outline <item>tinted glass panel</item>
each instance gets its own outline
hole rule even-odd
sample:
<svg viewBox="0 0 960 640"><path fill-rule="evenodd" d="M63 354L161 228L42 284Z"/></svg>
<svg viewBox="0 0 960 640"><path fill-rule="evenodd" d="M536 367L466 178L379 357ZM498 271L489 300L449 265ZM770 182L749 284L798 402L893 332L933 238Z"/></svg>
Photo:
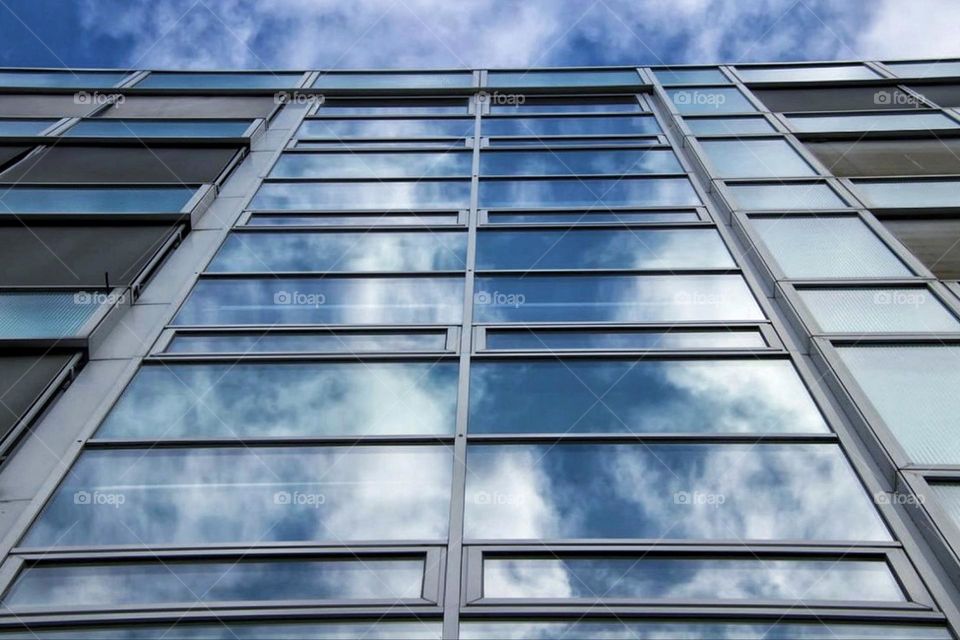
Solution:
<svg viewBox="0 0 960 640"><path fill-rule="evenodd" d="M74 125L62 135L70 137L241 137L250 126L251 121L235 120L231 121L217 120L147 120L93 119L82 121Z"/></svg>
<svg viewBox="0 0 960 640"><path fill-rule="evenodd" d="M671 558L637 556L612 558L570 557L555 558L489 558L484 560L483 597L494 599L518 599L541 598L553 600L580 598L599 601L632 600L707 600L858 601L901 602L907 600L886 562L882 560L823 559L817 560L792 560L764 558L739 559ZM724 584L722 591L717 589L718 584Z"/></svg>
<svg viewBox="0 0 960 640"><path fill-rule="evenodd" d="M38 135L57 121L56 119L4 119L0 121L0 136L31 136Z"/></svg>
<svg viewBox="0 0 960 640"><path fill-rule="evenodd" d="M957 366L960 346L894 345L878 346L846 346L837 348L842 360L849 369L858 385L902 446L911 461L922 464L960 464L960 440L956 436L956 416L960 410L960 402L956 390L960 384L960 370Z"/></svg>
<svg viewBox="0 0 960 640"><path fill-rule="evenodd" d="M470 431L474 433L753 433L827 432L827 427L790 362L779 360L747 360L545 361L474 362L471 368Z"/></svg>
<svg viewBox="0 0 960 640"><path fill-rule="evenodd" d="M684 172L672 151L665 149L624 150L577 151L573 150L554 150L541 152L523 151L496 152L486 151L480 154L480 171L482 175L543 175L679 173Z"/></svg>
<svg viewBox="0 0 960 640"><path fill-rule="evenodd" d="M298 559L294 561L257 560L249 558L219 562L193 562L175 561L104 564L68 564L32 566L23 571L3 597L2 604L13 609L39 607L69 610L80 608L145 604L226 602L363 600L374 599L396 601L421 599L424 562L418 559L398 560L380 560L368 558L353 560L334 560Z"/></svg>
<svg viewBox="0 0 960 640"><path fill-rule="evenodd" d="M886 63L887 67L900 77L912 77L916 78L931 77L943 77L960 76L960 62L954 61L926 61L922 62L898 62Z"/></svg>
<svg viewBox="0 0 960 640"><path fill-rule="evenodd" d="M663 144L663 140L656 136L611 137L597 136L587 137L567 136L543 137L534 136L532 137L496 137L487 139L488 147L495 148L536 147L541 148L548 146L553 149L560 147L596 147L601 145L605 147L616 146L657 146Z"/></svg>
<svg viewBox="0 0 960 640"><path fill-rule="evenodd" d="M323 115L374 115L425 114L466 114L468 110L468 98L442 98L420 99L411 98L373 99L333 99L327 98L322 102L319 113Z"/></svg>
<svg viewBox="0 0 960 640"><path fill-rule="evenodd" d="M186 621L160 625L115 626L105 627L79 627L84 639L91 640L111 640L116 639L143 640L275 640L441 640L442 622L433 620L411 621L390 621L386 620L368 621L306 622L283 620L273 620L262 623L237 622L221 619L214 623L191 623ZM43 627L42 632L44 638L75 639L78 633L78 627L68 629ZM0 631L0 637L7 638L38 640L39 628L28 631ZM929 637L938 640L941 636L922 636L923 640Z"/></svg>
<svg viewBox="0 0 960 640"><path fill-rule="evenodd" d="M371 182L278 183L263 183L249 207L254 209L269 210L341 210L364 209L395 210L400 209L457 209L469 207L470 185L469 180L441 181L419 180L421 181Z"/></svg>
<svg viewBox="0 0 960 640"><path fill-rule="evenodd" d="M33 354L29 355L5 355L0 358L0 440L2 440L32 406L68 363L73 355Z"/></svg>
<svg viewBox="0 0 960 640"><path fill-rule="evenodd" d="M490 104L490 112L496 114L519 114L597 112L615 113L620 112L636 112L641 111L641 105L635 96L607 96L596 98L574 96L568 97L548 97L526 96L520 97L512 94L500 95L486 95L486 99Z"/></svg>
<svg viewBox="0 0 960 640"><path fill-rule="evenodd" d="M468 539L589 539L622 538L664 540L674 539L745 540L890 540L872 502L836 445L784 444L647 444L557 445L469 445L466 494L465 535Z"/></svg>
<svg viewBox="0 0 960 640"><path fill-rule="evenodd" d="M313 83L312 87L329 89L340 88L350 89L357 88L379 89L384 88L464 88L473 86L473 72L445 73L419 73L411 72L389 73L355 73L321 72L320 76Z"/></svg>
<svg viewBox="0 0 960 640"><path fill-rule="evenodd" d="M474 318L476 322L645 322L749 320L763 319L763 315L742 278L737 275L710 275L696 276L674 275L550 276L494 276L477 278L474 299Z"/></svg>
<svg viewBox="0 0 960 640"><path fill-rule="evenodd" d="M698 87L691 88L681 89L668 89L667 94L679 113L686 115L750 112L757 110L738 89L732 88Z"/></svg>
<svg viewBox="0 0 960 640"><path fill-rule="evenodd" d="M0 292L0 337L8 339L43 338L60 338L78 335L80 331L101 305L115 300L111 294L100 291L11 291Z"/></svg>
<svg viewBox="0 0 960 640"><path fill-rule="evenodd" d="M294 436L453 433L456 407L457 367L455 363L330 363L246 363L148 366L141 368L97 432L97 437L139 439L202 437L228 438Z"/></svg>
<svg viewBox="0 0 960 640"><path fill-rule="evenodd" d="M695 135L718 135L741 134L764 133L773 132L774 128L766 119L759 117L715 118L688 118L684 120Z"/></svg>
<svg viewBox="0 0 960 640"><path fill-rule="evenodd" d="M838 289L800 289L798 294L820 327L826 332L947 332L960 331L960 323L927 288L842 288Z"/></svg>
<svg viewBox="0 0 960 640"><path fill-rule="evenodd" d="M246 88L257 89L288 88L297 87L304 75L300 73L205 73L192 72L186 73L174 73L152 72L144 79L137 83L137 88Z"/></svg>
<svg viewBox="0 0 960 640"><path fill-rule="evenodd" d="M664 85L677 84L687 84L702 83L706 84L715 83L731 83L717 68L676 68L674 69L659 69L653 72L659 81Z"/></svg>
<svg viewBox="0 0 960 640"><path fill-rule="evenodd" d="M488 223L506 224L539 223L590 224L595 223L646 223L669 222L694 222L700 219L695 211L648 211L614 210L600 211L586 210L568 211L488 212Z"/></svg>
<svg viewBox="0 0 960 640"><path fill-rule="evenodd" d="M103 88L114 87L129 75L125 72L57 71L0 71L0 86L17 87L50 87L73 88Z"/></svg>
<svg viewBox="0 0 960 640"><path fill-rule="evenodd" d="M621 206L695 206L701 203L688 178L625 178L617 179L585 178L561 179L551 180L481 180L479 188L480 207L498 208L503 207L590 207L599 208Z"/></svg>
<svg viewBox="0 0 960 640"><path fill-rule="evenodd" d="M316 154L294 153L282 155L270 173L271 177L284 178L350 178L359 177L382 178L442 176L470 176L472 167L472 153L466 152L402 153L330 153Z"/></svg>
<svg viewBox="0 0 960 640"><path fill-rule="evenodd" d="M938 112L919 112L915 113L900 113L857 115L789 116L789 122L795 130L803 132L823 132L909 130L935 130L956 128L959 123Z"/></svg>
<svg viewBox="0 0 960 640"><path fill-rule="evenodd" d="M635 70L545 71L529 70L531 71L488 71L487 87L532 87L555 86L631 86L641 84L641 79Z"/></svg>
<svg viewBox="0 0 960 640"><path fill-rule="evenodd" d="M265 332L176 334L164 351L170 353L342 353L348 354L386 352L437 352L446 350L447 331L440 330L428 332L389 333L372 331L328 332Z"/></svg>
<svg viewBox="0 0 960 640"><path fill-rule="evenodd" d="M465 137L474 135L474 118L432 119L398 119L361 119L357 120L323 119L315 119L304 121L297 133L298 138L334 138L334 139L359 137L378 138L429 137Z"/></svg>
<svg viewBox="0 0 960 640"><path fill-rule="evenodd" d="M899 277L913 275L907 268L858 217L795 217L752 217L750 222L757 232L786 276L790 278ZM843 238L843 242L838 242L837 238Z"/></svg>
<svg viewBox="0 0 960 640"><path fill-rule="evenodd" d="M754 89L752 93L772 111L786 112L795 111L840 111L879 110L894 110L923 107L927 107L916 98L894 87L871 87L836 87L826 88L808 87L793 89Z"/></svg>
<svg viewBox="0 0 960 640"><path fill-rule="evenodd" d="M804 67L737 67L737 73L746 82L781 82L804 81L822 81L868 79L878 78L880 76L864 65L853 64L851 65L824 65Z"/></svg>
<svg viewBox="0 0 960 640"><path fill-rule="evenodd" d="M125 95L123 101L117 100L112 107L100 113L95 117L102 118L239 118L245 119L266 118L278 107L278 100L273 96L200 96L196 95L158 96Z"/></svg>
<svg viewBox="0 0 960 640"><path fill-rule="evenodd" d="M477 269L636 269L735 268L734 263L718 233L712 229L685 229L659 230L627 229L625 230L485 231L478 234L477 247Z"/></svg>
<svg viewBox="0 0 960 640"><path fill-rule="evenodd" d="M913 91L921 95L926 99L942 107L960 107L960 85L956 84L938 84L932 85L915 85L908 87Z"/></svg>
<svg viewBox="0 0 960 640"><path fill-rule="evenodd" d="M481 125L481 131L483 136L551 136L651 134L660 133L660 128L653 116L608 116L604 117L548 117L526 118L522 117L484 118Z"/></svg>
<svg viewBox="0 0 960 640"><path fill-rule="evenodd" d="M859 180L854 183L858 191L869 207L910 208L933 207L960 207L960 180L923 180L873 181Z"/></svg>
<svg viewBox="0 0 960 640"><path fill-rule="evenodd" d="M715 175L723 178L800 176L815 175L815 172L788 143L782 140L739 139L741 140L705 140L699 141L711 161Z"/></svg>
<svg viewBox="0 0 960 640"><path fill-rule="evenodd" d="M186 187L149 187L127 188L120 187L90 188L78 187L74 188L36 187L13 186L6 188L0 196L0 213L16 213L20 214L39 213L170 213L179 212L194 194L196 188Z"/></svg>
<svg viewBox="0 0 960 640"><path fill-rule="evenodd" d="M175 325L197 325L348 324L459 324L462 320L463 278L443 278L325 278L319 279L297 278L260 278L217 280L200 280L175 319Z"/></svg>
<svg viewBox="0 0 960 640"><path fill-rule="evenodd" d="M848 205L826 184L809 184L728 184L727 187L733 195L736 208L751 210L803 210L843 208Z"/></svg>
<svg viewBox="0 0 960 640"><path fill-rule="evenodd" d="M832 174L839 177L953 174L960 173L960 140L946 138L921 140L867 140L835 142L808 142L807 147Z"/></svg>
<svg viewBox="0 0 960 640"><path fill-rule="evenodd" d="M900 242L938 278L950 280L960 280L960 243L955 242L960 235L960 219L935 217L927 218L919 218L912 216L901 219L884 218L881 222Z"/></svg>
<svg viewBox="0 0 960 640"><path fill-rule="evenodd" d="M77 117L86 115L96 107L88 101L81 103L72 94L6 94L0 95L0 116L7 117L25 117L30 118L51 117L55 118L66 117Z"/></svg>
<svg viewBox="0 0 960 640"><path fill-rule="evenodd" d="M717 331L682 330L653 330L631 329L601 331L597 330L552 330L518 329L514 330L487 330L486 335L486 350L533 350L537 351L586 350L627 350L718 349L763 348L768 345L757 329L725 329Z"/></svg>
<svg viewBox="0 0 960 640"><path fill-rule="evenodd" d="M400 232L380 233L367 231L352 233L234 233L229 235L206 270L214 272L288 272L407 271L462 270L466 268L466 234L457 232Z"/></svg>
<svg viewBox="0 0 960 640"><path fill-rule="evenodd" d="M346 215L304 215L298 216L255 214L251 215L245 225L256 226L313 226L317 227L340 226L385 226L412 225L416 226L436 224L455 224L459 221L457 213L445 214L382 214L372 213L370 214Z"/></svg>
<svg viewBox="0 0 960 640"><path fill-rule="evenodd" d="M441 540L447 536L452 462L451 451L441 446L301 447L271 447L102 450L85 450L27 535L25 546L209 544L224 543L264 543L272 541Z"/></svg>

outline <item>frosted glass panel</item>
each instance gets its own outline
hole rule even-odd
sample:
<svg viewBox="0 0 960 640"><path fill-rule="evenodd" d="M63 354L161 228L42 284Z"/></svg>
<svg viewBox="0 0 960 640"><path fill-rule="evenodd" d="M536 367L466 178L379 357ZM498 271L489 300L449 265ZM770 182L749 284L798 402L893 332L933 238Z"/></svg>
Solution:
<svg viewBox="0 0 960 640"><path fill-rule="evenodd" d="M54 292L35 292L5 292L0 295L0 337L7 339L16 338L57 338L75 336L98 307L109 299L109 294L82 291Z"/></svg>
<svg viewBox="0 0 960 640"><path fill-rule="evenodd" d="M950 483L931 483L930 486L931 491L949 517L960 527L960 483L952 482Z"/></svg>
<svg viewBox="0 0 960 640"><path fill-rule="evenodd" d="M782 176L804 176L816 174L813 170L788 143L781 139L773 140L738 139L736 140L705 140L701 142L717 176L724 178L773 177Z"/></svg>
<svg viewBox="0 0 960 640"><path fill-rule="evenodd" d="M817 217L794 216L790 217L753 217L750 221L780 267L788 278L900 277L913 275L906 267L858 217Z"/></svg>
<svg viewBox="0 0 960 640"><path fill-rule="evenodd" d="M955 207L960 207L960 180L898 180L896 181L855 181L854 183L868 206L887 208Z"/></svg>
<svg viewBox="0 0 960 640"><path fill-rule="evenodd" d="M799 289L798 294L822 330L829 332L953 332L960 330L960 323L927 288L866 288L856 289L844 288L840 289Z"/></svg>
<svg viewBox="0 0 960 640"><path fill-rule="evenodd" d="M739 209L752 210L809 210L843 208L848 205L826 184L761 184L727 185L734 198L734 206Z"/></svg>

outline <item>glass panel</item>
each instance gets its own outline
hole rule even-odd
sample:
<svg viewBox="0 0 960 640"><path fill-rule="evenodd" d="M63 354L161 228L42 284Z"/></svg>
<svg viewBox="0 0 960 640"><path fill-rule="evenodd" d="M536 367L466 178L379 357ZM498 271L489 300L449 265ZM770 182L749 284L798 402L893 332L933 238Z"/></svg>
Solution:
<svg viewBox="0 0 960 640"><path fill-rule="evenodd" d="M179 213L197 190L192 187L181 186L155 187L37 187L12 186L5 187L0 195L0 213L15 213L19 214L42 213Z"/></svg>
<svg viewBox="0 0 960 640"><path fill-rule="evenodd" d="M173 323L179 325L368 324L458 324L462 323L463 279L458 277L432 278L253 278L220 280L200 279Z"/></svg>
<svg viewBox="0 0 960 640"><path fill-rule="evenodd" d="M587 137L571 137L558 136L549 138L537 137L496 137L487 139L489 147L494 148L535 147L542 148L548 145L552 150L561 147L569 147L626 146L630 147L645 146L658 146L664 143L658 136L608 137L599 136Z"/></svg>
<svg viewBox="0 0 960 640"><path fill-rule="evenodd" d="M139 439L276 437L293 436L429 434L454 433L458 371L456 363L434 362L398 363L247 363L217 364L170 364L142 367L97 431L97 438Z"/></svg>
<svg viewBox="0 0 960 640"><path fill-rule="evenodd" d="M411 114L466 114L468 110L468 98L432 98L428 99L406 98L376 99L352 99L348 98L338 99L327 98L321 103L320 114L325 115L388 115Z"/></svg>
<svg viewBox="0 0 960 640"><path fill-rule="evenodd" d="M683 173L682 168L673 152L668 149L631 149L581 151L577 150L525 151L485 151L480 154L480 175L506 176L515 175L626 174L663 173Z"/></svg>
<svg viewBox="0 0 960 640"><path fill-rule="evenodd" d="M287 541L441 540L447 537L453 452L443 446L404 446L318 447L301 446L169 449L85 450L24 539L25 547L120 545L177 545L235 543L254 544Z"/></svg>
<svg viewBox="0 0 960 640"><path fill-rule="evenodd" d="M665 85L678 84L705 84L718 83L729 84L731 81L725 77L719 69L715 68L681 68L670 69L658 69L654 71L654 74L661 83Z"/></svg>
<svg viewBox="0 0 960 640"><path fill-rule="evenodd" d="M749 540L891 540L878 513L837 445L801 444L604 444L578 445L549 443L536 445L469 445L467 456L465 535L467 539L649 539L661 542L672 539L731 540L738 542Z"/></svg>
<svg viewBox="0 0 960 640"><path fill-rule="evenodd" d="M740 275L685 275L537 276L525 275L477 277L474 298L474 320L481 323L522 322L651 322L756 320L763 319L763 314Z"/></svg>
<svg viewBox="0 0 960 640"><path fill-rule="evenodd" d="M960 527L960 484L953 482L938 482L930 481L929 484L931 492L938 502L940 506L944 509L951 520Z"/></svg>
<svg viewBox="0 0 960 640"><path fill-rule="evenodd" d="M288 153L281 156L270 172L270 176L276 178L381 178L447 176L470 176L472 168L472 153L468 151L455 152L441 152L419 153L410 152L384 153L359 152L310 154L304 153Z"/></svg>
<svg viewBox="0 0 960 640"><path fill-rule="evenodd" d="M956 416L960 410L960 404L956 391L960 382L960 369L957 364L960 353L960 347L947 345L882 345L878 346L841 346L837 351L858 385L905 451L911 461L920 464L960 464L960 440L956 436Z"/></svg>
<svg viewBox="0 0 960 640"><path fill-rule="evenodd" d="M254 209L269 210L341 210L364 209L395 210L400 209L453 209L468 208L470 199L470 180L453 180L447 181L422 180L418 181L291 183L264 183L249 206Z"/></svg>
<svg viewBox="0 0 960 640"><path fill-rule="evenodd" d="M409 140L377 139L367 139L345 138L328 141L297 141L293 147L297 149L314 149L323 150L348 148L355 149L401 150L410 149L440 149L446 151L462 149L464 145L463 140L415 138Z"/></svg>
<svg viewBox="0 0 960 640"><path fill-rule="evenodd" d="M741 139L737 140L704 140L700 142L713 166L713 170L718 177L727 178L800 176L815 175L815 171L810 166L788 143L780 139L774 140Z"/></svg>
<svg viewBox="0 0 960 640"><path fill-rule="evenodd" d="M410 225L419 226L437 224L458 224L458 217L456 213L444 214L426 213L398 214L382 213L384 214L370 213L353 215L278 215L256 214L251 215L245 225L252 226L310 226L317 227L340 226L387 226Z"/></svg>
<svg viewBox="0 0 960 640"><path fill-rule="evenodd" d="M0 136L33 136L38 135L58 121L57 119L35 119L17 118L15 119L4 119L0 120Z"/></svg>
<svg viewBox="0 0 960 640"><path fill-rule="evenodd" d="M736 601L788 601L792 602L833 601L904 602L906 598L886 562L882 560L824 559L775 559L760 557L747 559L669 558L638 555L623 557L485 558L483 564L483 592L485 598L566 600L580 598L592 601L640 600L690 601L695 600Z"/></svg>
<svg viewBox="0 0 960 640"><path fill-rule="evenodd" d="M626 178L614 179L592 178L552 179L550 180L481 180L479 187L479 206L492 208L507 207L542 207L561 206L599 208L621 206L695 206L701 203L689 180L685 178Z"/></svg>
<svg viewBox="0 0 960 640"><path fill-rule="evenodd" d="M860 64L850 64L848 65L826 65L791 67L738 67L737 72L744 82L774 82L854 80L873 79L881 77L869 68Z"/></svg>
<svg viewBox="0 0 960 640"><path fill-rule="evenodd" d="M844 208L848 206L827 184L819 183L799 184L726 184L733 197L737 208L749 210L806 210Z"/></svg>
<svg viewBox="0 0 960 640"><path fill-rule="evenodd" d="M670 330L636 329L608 330L539 330L535 329L491 330L486 331L486 350L532 350L541 351L584 350L659 350L692 349L698 350L766 348L767 344L759 330L752 329L726 328L716 331L676 329Z"/></svg>
<svg viewBox="0 0 960 640"><path fill-rule="evenodd" d="M960 331L960 323L927 288L846 288L828 289L812 288L797 290L798 295L810 311L819 327L826 332L948 332Z"/></svg>
<svg viewBox="0 0 960 640"><path fill-rule="evenodd" d="M482 118L481 131L483 136L551 136L657 134L662 131L653 116L606 116L606 117L488 117Z"/></svg>
<svg viewBox="0 0 960 640"><path fill-rule="evenodd" d="M212 272L324 272L465 270L466 266L466 234L462 232L366 232L306 233L302 232L234 233L229 235L206 270Z"/></svg>
<svg viewBox="0 0 960 640"><path fill-rule="evenodd" d="M414 88L468 88L473 86L473 72L439 73L409 72L381 73L358 73L322 72L313 84L313 88L336 89L350 89L359 88L370 89L399 88L403 89Z"/></svg>
<svg viewBox="0 0 960 640"><path fill-rule="evenodd" d="M795 130L802 132L840 132L914 130L935 130L956 128L959 123L938 112L920 112L916 113L886 113L863 115L832 115L810 116L793 115L788 118L791 125Z"/></svg>
<svg viewBox="0 0 960 640"><path fill-rule="evenodd" d="M305 120L296 134L298 138L373 138L464 137L474 136L474 118L429 119L425 118L396 118L394 119L315 119ZM447 141L447 146L454 144Z"/></svg>
<svg viewBox="0 0 960 640"><path fill-rule="evenodd" d="M868 207L909 208L934 207L960 207L960 180L917 180L877 181L855 180L854 184Z"/></svg>
<svg viewBox="0 0 960 640"><path fill-rule="evenodd" d="M810 85L802 88L782 89L753 89L752 94L764 103L770 111L781 112L801 111L807 112L886 110L901 110L911 108L928 108L920 99L895 87L859 86L835 87L821 87Z"/></svg>
<svg viewBox="0 0 960 640"><path fill-rule="evenodd" d="M728 135L762 133L774 132L774 128L765 118L757 116L752 117L708 118L686 118L685 121L695 135Z"/></svg>
<svg viewBox="0 0 960 640"><path fill-rule="evenodd" d="M254 89L291 88L298 86L303 77L303 73L252 73L248 72L238 73L195 72L177 73L151 72L147 77L136 84L136 88L180 88L189 89L193 88L228 89L236 88L241 89L249 88Z"/></svg>
<svg viewBox="0 0 960 640"><path fill-rule="evenodd" d="M641 80L637 72L632 70L562 70L542 71L538 70L516 71L488 71L487 87L536 87L589 86L632 86L641 84Z"/></svg>
<svg viewBox="0 0 960 640"><path fill-rule="evenodd" d="M347 353L439 352L445 351L447 334L445 330L440 331L395 333L372 331L328 332L243 332L188 334L178 333L173 338L163 352L188 354L199 353Z"/></svg>
<svg viewBox="0 0 960 640"><path fill-rule="evenodd" d="M128 76L127 72L59 71L0 71L0 86L15 87L48 87L71 88L109 88L115 86Z"/></svg>
<svg viewBox="0 0 960 640"><path fill-rule="evenodd" d="M813 278L908 277L912 275L906 267L860 218L854 216L794 217L751 217L750 223L767 246L774 259L788 278Z"/></svg>
<svg viewBox="0 0 960 640"><path fill-rule="evenodd" d="M671 222L695 222L701 220L695 211L672 211L616 210L597 211L589 210L575 210L573 211L544 211L488 212L488 221L492 224L529 224L552 223L576 224L611 223L648 223Z"/></svg>
<svg viewBox="0 0 960 640"><path fill-rule="evenodd" d="M12 609L40 607L70 610L91 607L184 603L300 601L381 600L397 601L422 599L424 560L334 559L258 560L248 557L220 562L157 561L102 564L63 564L30 566L20 573L2 600L3 605Z"/></svg>
<svg viewBox="0 0 960 640"><path fill-rule="evenodd" d="M7 339L46 338L63 338L77 335L102 304L113 303L117 301L114 294L95 291L8 291L0 292L0 337Z"/></svg>
<svg viewBox="0 0 960 640"><path fill-rule="evenodd" d="M463 621L460 626L460 639L465 640L492 640L497 639L528 640L595 640L599 638L606 640L836 640L875 640L881 636L906 640L948 640L952 637L944 626L893 624L889 622L874 624L849 623L826 621L803 623L766 621L760 622L695 622L684 620L637 621L630 619L614 621L591 621L587 620L565 621L537 620Z"/></svg>
<svg viewBox="0 0 960 640"><path fill-rule="evenodd" d="M68 137L233 137L242 137L253 122L248 120L196 120L178 119L172 120L126 119L92 119L80 121L61 135Z"/></svg>
<svg viewBox="0 0 960 640"><path fill-rule="evenodd" d="M916 78L933 77L947 77L960 76L960 62L956 61L924 61L922 62L897 62L885 63L885 65L897 75L901 77L912 77Z"/></svg>
<svg viewBox="0 0 960 640"><path fill-rule="evenodd" d="M635 96L604 96L599 98L575 96L565 97L553 97L521 96L510 94L501 95L495 94L484 94L490 105L490 112L499 115L524 114L574 113L595 112L611 113L638 112L642 110L641 105Z"/></svg>
<svg viewBox="0 0 960 640"><path fill-rule="evenodd" d="M283 620L271 620L261 623L242 622L220 619L214 623L193 623L185 621L163 624L129 626L53 628L47 626L21 631L0 631L0 637L19 640L38 640L42 638L77 640L78 632L87 640L276 640L441 640L442 622L431 620L306 622Z"/></svg>
<svg viewBox="0 0 960 640"><path fill-rule="evenodd" d="M757 110L737 88L698 87L681 89L668 89L667 94L679 113L683 115L713 114L722 113L753 112Z"/></svg>
<svg viewBox="0 0 960 640"><path fill-rule="evenodd" d="M838 141L811 141L806 143L806 148L836 177L929 175L960 174L960 139L936 136L926 139L869 139L852 142L848 140Z"/></svg>
<svg viewBox="0 0 960 640"><path fill-rule="evenodd" d="M829 430L792 365L786 360L729 360L599 360L474 362L471 369L470 433L824 433Z"/></svg>
<svg viewBox="0 0 960 640"><path fill-rule="evenodd" d="M626 229L628 230L484 231L477 235L477 269L661 269L732 268L736 266L719 235L714 229L672 229L662 230Z"/></svg>

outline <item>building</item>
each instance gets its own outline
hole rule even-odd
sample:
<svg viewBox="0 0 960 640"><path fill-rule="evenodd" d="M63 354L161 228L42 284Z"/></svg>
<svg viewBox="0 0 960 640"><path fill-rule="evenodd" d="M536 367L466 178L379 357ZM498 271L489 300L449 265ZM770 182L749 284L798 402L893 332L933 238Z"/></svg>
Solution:
<svg viewBox="0 0 960 640"><path fill-rule="evenodd" d="M0 473L0 638L953 638L960 627L960 61L911 61L727 66L446 71L216 72L9 69L0 71L0 315L3 460Z"/></svg>

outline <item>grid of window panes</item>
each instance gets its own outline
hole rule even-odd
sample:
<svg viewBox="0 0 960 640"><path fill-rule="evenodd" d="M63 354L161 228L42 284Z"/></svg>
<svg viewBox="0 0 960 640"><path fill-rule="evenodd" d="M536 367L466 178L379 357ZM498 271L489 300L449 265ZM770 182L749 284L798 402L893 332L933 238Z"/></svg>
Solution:
<svg viewBox="0 0 960 640"><path fill-rule="evenodd" d="M703 637L950 637L936 606L841 441L798 355L784 348L764 294L748 275L684 150L671 145L666 117L685 122L700 158L730 187L787 189L752 196L776 202L806 187L818 198L843 198L813 158L754 99L730 69L704 68L539 71L251 74L150 74L138 85L154 89L289 88L298 80L330 93L313 105L154 346L9 557L3 603L15 622L56 615L50 638L82 620L103 637L197 636L382 638ZM875 254L849 264L908 268ZM118 612L150 614L151 623L107 620ZM840 223L861 219L841 200ZM818 265L804 252L796 264Z"/></svg>

